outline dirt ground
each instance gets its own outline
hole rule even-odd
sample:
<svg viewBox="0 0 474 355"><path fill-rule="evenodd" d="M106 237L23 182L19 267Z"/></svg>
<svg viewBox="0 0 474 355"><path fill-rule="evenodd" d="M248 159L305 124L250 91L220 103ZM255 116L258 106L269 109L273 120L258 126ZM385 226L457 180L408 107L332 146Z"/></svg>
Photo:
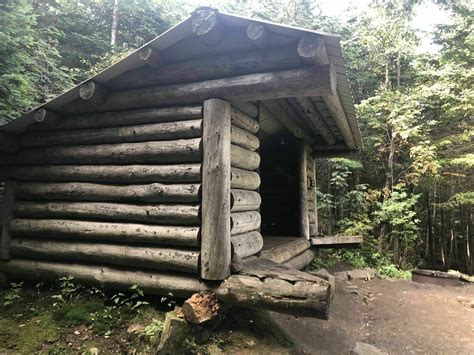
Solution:
<svg viewBox="0 0 474 355"><path fill-rule="evenodd" d="M333 302L329 321L306 318L297 318L290 316L272 313L272 317L283 327L301 348L301 352L311 354L347 354L357 341L371 344L383 351L393 354L474 354L474 284L456 287L447 287L417 283L401 280L386 280L377 279L370 281L337 281L336 292Z"/></svg>

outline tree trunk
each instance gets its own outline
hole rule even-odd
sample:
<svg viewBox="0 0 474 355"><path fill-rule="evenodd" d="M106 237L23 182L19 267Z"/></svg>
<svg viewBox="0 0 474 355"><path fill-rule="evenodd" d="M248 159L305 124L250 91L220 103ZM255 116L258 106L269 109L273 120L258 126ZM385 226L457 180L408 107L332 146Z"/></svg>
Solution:
<svg viewBox="0 0 474 355"><path fill-rule="evenodd" d="M114 0L113 6L112 19L111 38L111 45L114 46L116 45L116 40L118 24L118 0Z"/></svg>

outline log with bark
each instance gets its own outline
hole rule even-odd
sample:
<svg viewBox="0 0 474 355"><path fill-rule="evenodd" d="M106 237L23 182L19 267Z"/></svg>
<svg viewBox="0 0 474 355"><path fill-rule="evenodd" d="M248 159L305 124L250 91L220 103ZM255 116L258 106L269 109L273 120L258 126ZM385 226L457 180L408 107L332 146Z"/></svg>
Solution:
<svg viewBox="0 0 474 355"><path fill-rule="evenodd" d="M0 165L14 165L18 162L25 164L39 165L46 164L81 164L152 163L192 163L201 161L201 138L171 141L131 143L92 145L88 146L77 146L37 148L26 149L15 155L10 155L0 156Z"/></svg>
<svg viewBox="0 0 474 355"><path fill-rule="evenodd" d="M19 202L13 207L13 212L15 216L31 218L68 218L86 220L118 221L141 222L149 224L184 225L199 225L200 221L199 212L199 206L191 205L136 205L112 203L94 202Z"/></svg>
<svg viewBox="0 0 474 355"><path fill-rule="evenodd" d="M51 181L66 182L96 182L119 183L123 184L132 183L150 183L154 182L173 183L189 183L201 181L201 164L178 164L174 165L70 165L22 166L11 166L4 168L0 168L0 178L5 179L13 179L21 181L43 181L47 182ZM239 177L239 181L244 179Z"/></svg>
<svg viewBox="0 0 474 355"><path fill-rule="evenodd" d="M12 256L21 258L40 259L55 261L81 262L100 263L112 265L133 267L157 270L170 270L191 273L198 273L199 252L194 250L185 250L147 246L145 247L114 244L110 244L79 242L70 242L29 239L12 239L10 248Z"/></svg>
<svg viewBox="0 0 474 355"><path fill-rule="evenodd" d="M15 192L16 199L31 200L63 200L100 202L112 201L133 202L138 203L161 202L183 203L200 201L200 184L169 184L153 183L145 185L115 185L77 182L55 183L43 183L29 182L27 183L18 183Z"/></svg>
<svg viewBox="0 0 474 355"><path fill-rule="evenodd" d="M15 218L10 221L9 230L13 237L25 237L42 239L47 238L61 239L75 241L81 240L92 241L108 241L132 244L148 243L152 244L178 246L195 247L199 246L200 230L199 226L162 226L142 224L101 222L58 219L29 219Z"/></svg>

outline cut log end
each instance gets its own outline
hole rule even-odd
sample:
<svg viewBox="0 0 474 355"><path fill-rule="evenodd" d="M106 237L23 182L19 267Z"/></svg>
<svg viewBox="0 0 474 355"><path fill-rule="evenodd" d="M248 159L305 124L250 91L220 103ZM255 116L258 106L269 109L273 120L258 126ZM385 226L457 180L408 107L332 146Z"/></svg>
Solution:
<svg viewBox="0 0 474 355"><path fill-rule="evenodd" d="M193 295L183 303L181 311L186 321L187 321L193 324L202 324L212 320L217 317L222 307L221 303L217 298L212 292L204 291Z"/></svg>
<svg viewBox="0 0 474 355"><path fill-rule="evenodd" d="M100 105L105 103L107 99L107 90L102 86L92 81L90 81L80 86L79 91L79 95L81 99Z"/></svg>
<svg viewBox="0 0 474 355"><path fill-rule="evenodd" d="M217 16L217 10L207 7L203 7L198 9L193 13L192 26L193 32L205 42L208 46L214 46L218 44L222 41L223 37L222 25Z"/></svg>
<svg viewBox="0 0 474 355"><path fill-rule="evenodd" d="M153 68L155 68L159 67L162 63L161 57L159 53L149 47L145 47L138 52L138 57L141 62L146 64Z"/></svg>
<svg viewBox="0 0 474 355"><path fill-rule="evenodd" d="M299 42L297 47L297 51L300 58L303 63L313 65L317 64L321 65L329 63L327 57L324 41L322 38L314 36L304 36Z"/></svg>
<svg viewBox="0 0 474 355"><path fill-rule="evenodd" d="M247 28L247 36L253 45L258 48L264 48L269 46L270 42L270 35L269 31L265 28L265 26L259 23L250 23Z"/></svg>

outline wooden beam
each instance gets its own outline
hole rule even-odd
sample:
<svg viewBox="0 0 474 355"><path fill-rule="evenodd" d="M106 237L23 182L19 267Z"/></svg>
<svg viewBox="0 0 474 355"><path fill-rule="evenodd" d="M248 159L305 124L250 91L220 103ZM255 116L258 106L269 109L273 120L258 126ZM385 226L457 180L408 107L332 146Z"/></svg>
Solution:
<svg viewBox="0 0 474 355"><path fill-rule="evenodd" d="M10 220L13 218L14 194L15 186L16 182L11 180L4 182L4 189L2 199L0 199L0 260L6 260L10 258L10 247L11 237L9 227Z"/></svg>
<svg viewBox="0 0 474 355"><path fill-rule="evenodd" d="M308 239L310 238L309 225L308 201L307 180L307 173L306 150L307 148L305 142L301 141L299 146L298 155L299 177L298 175L300 197L299 195L300 203L300 234L302 238Z"/></svg>
<svg viewBox="0 0 474 355"><path fill-rule="evenodd" d="M3 132L0 132L0 152L13 153L15 153L19 151L21 147L19 138L16 136L10 135Z"/></svg>
<svg viewBox="0 0 474 355"><path fill-rule="evenodd" d="M86 104L75 101L64 106L64 113L75 113L117 111L136 108L154 107L159 103L168 105L197 103L215 97L231 101L251 101L298 96L323 96L335 94L337 83L335 70L332 64L328 65L266 73L259 73L184 84L138 89L111 93L103 105Z"/></svg>
<svg viewBox="0 0 474 355"><path fill-rule="evenodd" d="M82 84L79 89L79 94L80 98L84 100L98 105L102 105L106 102L108 95L107 89L101 85L93 81L89 81L89 82Z"/></svg>
<svg viewBox="0 0 474 355"><path fill-rule="evenodd" d="M231 240L233 249L233 253L242 259L258 253L262 249L264 241L261 235L257 230L237 235L232 235Z"/></svg>
<svg viewBox="0 0 474 355"><path fill-rule="evenodd" d="M267 48L270 44L270 33L264 25L260 23L253 22L248 25L246 30L247 36L251 42L254 47L261 48Z"/></svg>
<svg viewBox="0 0 474 355"><path fill-rule="evenodd" d="M138 57L141 62L145 64L154 69L158 68L163 65L163 62L159 53L151 48L152 47L146 47L141 49L138 53Z"/></svg>
<svg viewBox="0 0 474 355"><path fill-rule="evenodd" d="M338 95L325 95L321 97L321 98L330 112L343 137L346 144L348 148L354 150L358 148L356 144L347 118L341 102Z"/></svg>
<svg viewBox="0 0 474 355"><path fill-rule="evenodd" d="M309 265L310 265L314 258L316 257L317 253L317 249L313 248L308 248L308 249L292 258L284 263L282 264L288 267L294 269L301 270L305 268Z"/></svg>
<svg viewBox="0 0 474 355"><path fill-rule="evenodd" d="M259 113L259 108L254 104L250 102L241 102L231 101L232 106L243 113L251 118L255 119L258 117Z"/></svg>
<svg viewBox="0 0 474 355"><path fill-rule="evenodd" d="M297 47L297 52L300 57L302 62L306 64L313 65L321 65L329 63L327 56L326 51L324 40L322 37L314 35L304 35L300 40Z"/></svg>
<svg viewBox="0 0 474 355"><path fill-rule="evenodd" d="M322 118L311 100L307 97L298 97L294 99L297 100L296 101L302 109L302 114L305 115L314 126L323 138L327 143L329 145L333 145L337 142L333 134Z"/></svg>
<svg viewBox="0 0 474 355"><path fill-rule="evenodd" d="M203 280L222 280L230 275L231 253L231 240L230 209L231 199L230 195L231 173L231 108L230 103L216 99L204 101L203 124L202 207L201 252L201 266L200 275Z"/></svg>
<svg viewBox="0 0 474 355"><path fill-rule="evenodd" d="M363 236L359 235L360 236L333 236L315 237L311 238L311 244L318 247L323 248L333 248L338 247L355 246L359 246L363 241Z"/></svg>
<svg viewBox="0 0 474 355"><path fill-rule="evenodd" d="M198 37L202 39L204 43L210 46L214 46L218 44L222 41L224 33L224 26L218 17L218 11L209 7L202 7L195 10L192 15L192 30Z"/></svg>
<svg viewBox="0 0 474 355"><path fill-rule="evenodd" d="M261 252L260 257L270 260L277 263L283 263L291 259L297 255L301 253L310 248L311 244L310 241L304 238L299 238L295 240L266 250Z"/></svg>

